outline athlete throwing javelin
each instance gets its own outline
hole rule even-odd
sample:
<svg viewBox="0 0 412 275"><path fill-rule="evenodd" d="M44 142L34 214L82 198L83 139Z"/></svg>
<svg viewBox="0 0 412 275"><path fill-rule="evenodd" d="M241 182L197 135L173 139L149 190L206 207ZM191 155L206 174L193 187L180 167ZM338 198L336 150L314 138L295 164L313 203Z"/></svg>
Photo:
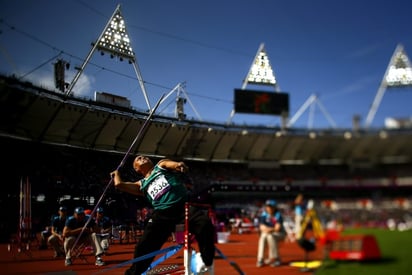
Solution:
<svg viewBox="0 0 412 275"><path fill-rule="evenodd" d="M145 196L153 206L154 211L144 230L143 236L135 246L134 258L140 257L160 249L174 231L176 225L184 223L185 211L185 203L188 202L189 196L185 183L182 179L181 173L187 172L188 168L184 162L178 162L167 159L162 159L155 165L151 159L146 156L139 155L134 158L133 167L135 171L144 177L137 182L129 182L123 181L118 170L111 172L114 182L114 186L120 190L129 193L140 196ZM214 274L213 265L213 261L215 252L214 239L214 227L211 221L205 212L201 209L191 205L189 213L189 232L194 235L198 244L201 256L205 267L201 270L200 274ZM154 255L153 257L133 263L131 267L125 271L125 275L139 275L146 271L154 259Z"/></svg>

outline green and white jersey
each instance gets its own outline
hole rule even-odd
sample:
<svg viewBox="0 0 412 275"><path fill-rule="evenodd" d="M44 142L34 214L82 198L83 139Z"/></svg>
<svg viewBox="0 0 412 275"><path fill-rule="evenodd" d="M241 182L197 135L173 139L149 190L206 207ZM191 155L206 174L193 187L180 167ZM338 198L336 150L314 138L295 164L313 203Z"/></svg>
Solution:
<svg viewBox="0 0 412 275"><path fill-rule="evenodd" d="M186 188L184 183L180 179L180 173L170 171L159 166L155 165L154 169L149 177L141 180L141 189L152 205L154 209L166 209L176 204L176 203L186 201L188 192Z"/></svg>

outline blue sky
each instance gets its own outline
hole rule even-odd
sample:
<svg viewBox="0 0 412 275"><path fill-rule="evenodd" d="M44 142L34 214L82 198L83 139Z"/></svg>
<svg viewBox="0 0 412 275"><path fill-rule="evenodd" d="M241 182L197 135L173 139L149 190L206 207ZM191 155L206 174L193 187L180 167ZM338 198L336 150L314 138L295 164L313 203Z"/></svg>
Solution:
<svg viewBox="0 0 412 275"><path fill-rule="evenodd" d="M178 83L185 83L185 91L194 108L188 103L184 106L187 117L214 122L227 122L233 109L234 89L240 87L249 70L260 44L264 44L281 91L289 93L291 119L311 95L317 95L319 101L338 128L351 128L353 115L359 115L363 125L395 48L401 42L410 58L412 54L411 0L343 0L339 1L323 0L210 0L206 1L186 0L129 0L122 1L84 0L56 1L52 0L0 0L0 73L8 75L13 74L46 87L53 88L53 65L59 57L67 61L72 65L66 73L66 81L71 82L76 70L82 63L119 3L151 104L155 103L162 94L168 94ZM95 52L73 91L75 95L93 98L95 90L128 97L135 109L148 109L132 65ZM386 117L411 118L412 89L387 89L370 127L383 127ZM329 128L333 126L317 104L313 104L294 122L293 127L306 128ZM236 113L230 121L237 124L258 124L278 127L281 119L277 116L241 114ZM159 109L162 114L173 115L175 93ZM250 89L271 90L271 87L257 87L249 84Z"/></svg>

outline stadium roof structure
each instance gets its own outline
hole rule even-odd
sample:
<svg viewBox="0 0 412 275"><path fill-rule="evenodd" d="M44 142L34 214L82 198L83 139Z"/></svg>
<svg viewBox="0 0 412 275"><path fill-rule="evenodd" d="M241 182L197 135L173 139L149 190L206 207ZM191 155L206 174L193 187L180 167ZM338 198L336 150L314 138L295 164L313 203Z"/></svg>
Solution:
<svg viewBox="0 0 412 275"><path fill-rule="evenodd" d="M280 165L297 165L301 164L318 165L367 165L412 163L412 131L406 129L354 130L331 130L283 129L271 127L212 123L161 116L155 114L143 138L135 144L130 153L141 153L153 156L215 162L227 162L246 163L254 167L270 168ZM123 153L127 152L138 132L146 120L148 113L138 111L130 107L124 107L94 100L78 98L47 90L27 82L23 82L13 77L0 76L0 108L1 112L0 137L100 151Z"/></svg>
<svg viewBox="0 0 412 275"><path fill-rule="evenodd" d="M297 129L292 127L293 123L309 104L316 103L321 104L313 94L292 119L286 124L286 114L281 114L285 124L280 127L212 123L200 120L186 119L182 107L178 116L172 117L162 116L155 113L144 137L130 148L133 141L149 115L147 111L134 110L127 98L103 93L97 94L102 99L85 99L73 96L71 91L95 51L100 51L129 61L133 66L149 111L152 107L147 98L143 79L128 34L125 21L118 5L99 36L92 45L89 53L72 81L67 86L64 77L65 60L59 60L55 65L55 76L56 86L62 93L47 90L28 82L24 82L19 78L0 75L0 108L1 112L0 137L100 151L120 153L140 153L160 157L168 157L202 161L247 163L255 167L269 168L281 165L340 165L369 166L377 164L412 164L412 128L376 129L362 129L355 125L353 129ZM372 119L385 89L390 86L410 85L412 72L409 60L403 47L399 44L392 58L377 96L369 120ZM275 88L275 93L280 91L278 82L263 43L261 43L247 75L243 82L242 89L246 88L247 84L256 84ZM180 91L184 92L179 83L169 94L177 92L180 105L189 97L179 97ZM390 76L390 83L385 79Z"/></svg>

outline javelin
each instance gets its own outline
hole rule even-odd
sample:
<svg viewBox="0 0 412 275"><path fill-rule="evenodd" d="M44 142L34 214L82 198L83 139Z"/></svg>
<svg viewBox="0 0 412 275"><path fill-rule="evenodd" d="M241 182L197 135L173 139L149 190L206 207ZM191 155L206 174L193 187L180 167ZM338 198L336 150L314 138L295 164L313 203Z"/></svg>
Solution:
<svg viewBox="0 0 412 275"><path fill-rule="evenodd" d="M155 112L163 100L164 96L164 93L159 99L156 104L150 112L144 123L139 130L136 136L129 147L122 160L118 166L116 170L119 170L124 164L132 149L138 140L143 138L146 130ZM102 194L96 204L94 208L90 214L90 216L85 224L72 247L73 248L76 246L86 227L87 227L100 204L105 194L112 183L113 182L113 178L112 176L109 182L106 186Z"/></svg>

